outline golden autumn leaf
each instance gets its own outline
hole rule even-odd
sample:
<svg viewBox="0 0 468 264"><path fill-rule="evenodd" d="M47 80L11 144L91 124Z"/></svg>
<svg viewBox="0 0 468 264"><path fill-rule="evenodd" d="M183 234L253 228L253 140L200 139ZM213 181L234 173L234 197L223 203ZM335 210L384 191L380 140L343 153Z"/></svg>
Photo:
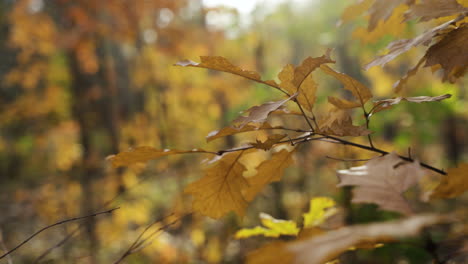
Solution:
<svg viewBox="0 0 468 264"><path fill-rule="evenodd" d="M340 109L336 109L333 111L329 112L327 116L319 120L319 130L321 134L341 136L364 136L372 133L364 127L366 126L355 126L353 125L351 116L349 115L348 111Z"/></svg>
<svg viewBox="0 0 468 264"><path fill-rule="evenodd" d="M304 219L304 228L315 227L313 226L318 226L324 222L327 218L336 213L335 205L336 205L335 201L327 197L316 197L310 200L309 211L303 215Z"/></svg>
<svg viewBox="0 0 468 264"><path fill-rule="evenodd" d="M295 236L299 233L299 229L294 221L286 220L276 219L269 215L265 213L260 213L261 222L264 227L257 226L253 228L244 228L236 232L235 236L237 239L246 238L253 236L262 235L266 237L278 237L281 235L286 235Z"/></svg>
<svg viewBox="0 0 468 264"><path fill-rule="evenodd" d="M265 122L260 125L254 124L250 124L246 125L241 128L231 127L232 126L225 127L219 130L215 130L210 132L206 138L207 142L209 142L218 138L245 132L255 131L262 130L277 129L281 129L282 127L281 126L277 126L273 127L269 124ZM271 112L272 115L275 112Z"/></svg>
<svg viewBox="0 0 468 264"><path fill-rule="evenodd" d="M277 85L273 80L263 81L258 73L254 71L244 70L237 66L232 64L230 61L223 57L219 56L200 56L200 63L195 62L190 60L185 60L175 63L176 66L205 68L213 70L221 71L234 74L245 78L265 84L275 87L277 87Z"/></svg>
<svg viewBox="0 0 468 264"><path fill-rule="evenodd" d="M220 218L232 210L239 216L243 216L248 203L242 194L242 190L248 188L248 182L243 176L244 171L246 171L246 167L239 162L240 157L251 151L239 151L225 154L219 157L214 158L211 162L213 165L205 170L205 175L200 179L190 184L185 188L184 192L193 196L194 200L192 206L194 211L216 219Z"/></svg>
<svg viewBox="0 0 468 264"><path fill-rule="evenodd" d="M370 19L369 17L368 31L373 31L377 26L380 21L386 21L392 14L395 8L397 8L399 5L409 3L407 2L411 2L414 0L375 0L371 7L369 9Z"/></svg>
<svg viewBox="0 0 468 264"><path fill-rule="evenodd" d="M444 217L437 215L416 215L401 220L397 220L380 223L357 225L341 228L327 232L321 235L312 236L312 238L296 242L292 242L281 245L281 249L278 248L279 244L275 247L282 256L287 256L294 259L294 264L321 264L334 259L351 248L358 248L362 245L367 248L369 244L378 243L416 235L425 227L447 221ZM284 252L284 245L294 255L292 256Z"/></svg>
<svg viewBox="0 0 468 264"><path fill-rule="evenodd" d="M429 48L425 56L426 60L425 67L431 66L440 65L444 71L444 75L443 80L448 80L452 82L464 75L468 67L468 24L464 24L446 34L443 39Z"/></svg>
<svg viewBox="0 0 468 264"><path fill-rule="evenodd" d="M316 99L316 93L317 85L314 81L311 73L323 64L330 63L335 63L330 57L331 50L327 50L327 53L323 56L314 58L310 57L306 58L299 66L295 67L291 64L287 64L278 75L280 82L280 87L284 90L291 94L298 92L297 100L301 106L303 106L306 110L311 111Z"/></svg>
<svg viewBox="0 0 468 264"><path fill-rule="evenodd" d="M468 11L468 9L459 4L456 0L425 0L411 6L407 13L405 15L405 21L410 20L415 18L419 18L420 23L421 22L442 17L456 15Z"/></svg>
<svg viewBox="0 0 468 264"><path fill-rule="evenodd" d="M458 196L462 194L468 190L468 163L464 163L456 168L452 168L448 169L446 177L443 177L440 183L431 194L431 198L453 198Z"/></svg>
<svg viewBox="0 0 468 264"><path fill-rule="evenodd" d="M350 109L354 108L362 106L361 105L361 103L356 101L352 101L344 99L331 96L328 97L328 102L334 105L336 108L341 109Z"/></svg>
<svg viewBox="0 0 468 264"><path fill-rule="evenodd" d="M366 70L374 66L378 65L383 66L390 61L394 59L398 56L414 47L424 44L430 43L431 40L438 34L445 30L451 26L455 23L463 19L463 16L458 16L460 17L455 18L440 25L429 30L414 38L410 39L404 39L395 41L386 46L389 51L386 55L379 56L369 63L364 67Z"/></svg>
<svg viewBox="0 0 468 264"><path fill-rule="evenodd" d="M296 98L297 94L296 93L286 99L280 101L272 102L265 103L259 106L254 106L245 111L245 113L248 113L248 116L241 116L236 119L232 122L235 127L243 128L246 124L260 124L265 122L269 114L274 111L277 110L290 100Z"/></svg>
<svg viewBox="0 0 468 264"><path fill-rule="evenodd" d="M402 101L412 102L415 103L430 102L441 101L445 99L452 97L449 93L444 95L437 96L433 97L429 96L406 97L396 97L398 98L379 100L374 102L374 107L372 113L376 113L383 110L391 108L391 106L398 104Z"/></svg>
<svg viewBox="0 0 468 264"><path fill-rule="evenodd" d="M352 203L375 203L385 210L393 211L408 215L412 214L412 209L402 194L411 187L415 185L424 174L423 170L420 166L418 162L414 162L410 163L403 160L395 153L391 153L381 157L373 158L363 166L355 167L345 170L340 170L336 173L340 181L337 187L350 186L354 186Z"/></svg>
<svg viewBox="0 0 468 264"><path fill-rule="evenodd" d="M114 167L128 166L137 163L145 162L162 157L176 154L197 153L207 153L207 151L201 149L185 150L161 149L157 149L152 147L147 146L143 146L139 147L133 148L128 151L124 151L106 158L110 161Z"/></svg>
<svg viewBox="0 0 468 264"><path fill-rule="evenodd" d="M368 10L373 2L373 0L365 0L361 1L358 1L357 3L347 6L343 12L342 11L341 18L339 24L345 23L350 21L360 16Z"/></svg>
<svg viewBox="0 0 468 264"><path fill-rule="evenodd" d="M257 194L268 184L272 182L279 181L283 174L285 169L293 164L292 155L294 151L290 152L284 149L274 153L270 159L264 161L256 168L257 174L247 179L249 186L245 192L245 196L246 200L250 201L254 199Z"/></svg>
<svg viewBox="0 0 468 264"><path fill-rule="evenodd" d="M249 144L257 149L267 150L271 149L274 145L281 141L281 140L287 136L286 134L275 134L268 136L268 138L264 141L255 140L257 141L253 143L251 143Z"/></svg>
<svg viewBox="0 0 468 264"><path fill-rule="evenodd" d="M327 74L332 76L338 80L343 84L345 89L350 91L354 97L358 100L359 105L364 105L368 100L372 98L372 94L369 88L355 79L348 75L336 71L326 65L321 65L320 68Z"/></svg>

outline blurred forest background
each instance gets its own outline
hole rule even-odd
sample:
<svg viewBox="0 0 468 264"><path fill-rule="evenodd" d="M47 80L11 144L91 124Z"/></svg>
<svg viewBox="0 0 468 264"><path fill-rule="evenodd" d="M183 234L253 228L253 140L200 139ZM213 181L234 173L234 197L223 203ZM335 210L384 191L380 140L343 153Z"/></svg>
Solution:
<svg viewBox="0 0 468 264"><path fill-rule="evenodd" d="M390 98L395 96L392 86L424 53L415 48L385 66L362 70L362 66L372 60L391 40L416 36L425 26L417 23L400 23L404 9L397 9L393 16L372 33L367 32L365 18L358 17L338 25L345 7L352 1L327 0L259 2L252 12L240 13L234 8L223 6L205 6L202 0L74 0L1 0L0 5L0 252L11 249L40 228L64 219L92 213L119 206L114 213L58 226L39 235L0 263L112 263L118 260L142 231L153 221L163 219L152 227L158 232L151 244L127 257L124 263L241 263L248 251L258 247L266 238L235 240L232 235L242 227L258 225L258 212L267 212L276 218L297 220L308 206L311 197L328 196L340 202L347 201L349 193L337 188L336 170L357 165L324 157L371 158L374 154L323 142L315 142L303 146L296 155L296 165L288 169L282 181L270 185L249 207L243 221L233 214L217 221L195 214L185 216L175 223L170 213L190 212L190 197L183 194L183 188L202 174L200 163L205 157L201 155L172 156L141 165L113 169L105 157L136 146L183 149L201 148L217 151L267 136L264 132L242 134L206 143L208 132L227 126L243 109L279 97L278 92L238 77L218 72L172 66L183 58L198 61L199 55L219 55L246 69L256 70L267 79L273 79L286 63L298 64L308 56L321 56L327 48L334 48L332 56L337 62L336 68L368 85L376 97ZM424 68L409 80L402 94L406 96L452 94L454 98L434 104L402 104L373 119L371 126L375 143L383 149L403 153L411 146L412 155L436 167L446 168L468 159L468 101L465 78L454 84L444 82L428 68ZM418 248L390 244L376 250L355 252L362 263L394 263L399 259L411 263L428 263L429 254ZM352 224L392 218L395 214L379 211L372 205L356 205L349 220ZM328 94L339 93L340 85L323 75L315 76L323 88L319 90L317 104L326 104ZM440 213L467 204L467 196L456 201L436 201L433 205ZM287 122L293 126L299 120L274 117L273 123Z"/></svg>

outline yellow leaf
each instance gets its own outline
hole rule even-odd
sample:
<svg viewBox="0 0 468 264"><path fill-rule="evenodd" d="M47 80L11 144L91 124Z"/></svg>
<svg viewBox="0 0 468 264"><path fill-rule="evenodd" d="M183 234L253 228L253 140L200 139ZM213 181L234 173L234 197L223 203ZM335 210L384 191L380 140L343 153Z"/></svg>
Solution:
<svg viewBox="0 0 468 264"><path fill-rule="evenodd" d="M251 151L242 151L236 152L228 153L216 158L211 162L215 164L205 170L205 176L187 186L183 192L193 195L194 199L192 206L193 210L202 214L216 219L220 218L232 210L239 216L243 216L246 208L248 204L242 194L242 190L248 187L247 181L242 175L247 168L239 162L240 156Z"/></svg>
<svg viewBox="0 0 468 264"><path fill-rule="evenodd" d="M345 89L349 90L358 101L360 105L364 105L368 100L372 98L372 94L368 87L367 87L355 79L350 76L347 75L336 71L332 69L326 65L321 65L320 67L325 73L330 75L334 77L338 80L343 84Z"/></svg>
<svg viewBox="0 0 468 264"><path fill-rule="evenodd" d="M284 220L276 219L269 215L265 213L260 213L261 223L267 228L257 226L253 228L245 228L238 231L235 235L237 239L243 238L247 238L253 236L262 235L266 237L278 237L281 235L288 235L295 236L299 233L299 229L297 227L295 222L288 220Z"/></svg>
<svg viewBox="0 0 468 264"><path fill-rule="evenodd" d="M162 150L147 146L140 146L142 147L137 147L130 150L118 153L118 154L107 157L107 160L111 161L114 167L128 166L137 163L145 162L162 157L170 155L178 154L193 153L208 153L201 149L195 149L186 151L180 150L162 149Z"/></svg>
<svg viewBox="0 0 468 264"><path fill-rule="evenodd" d="M258 174L248 179L249 184L249 188L246 190L245 195L246 199L249 201L253 200L258 193L268 184L275 181L279 181L283 175L283 171L293 163L292 153L284 149L278 152L277 152L272 155L271 159L263 161L256 169Z"/></svg>
<svg viewBox="0 0 468 264"><path fill-rule="evenodd" d="M335 206L335 201L327 197L318 197L311 199L310 204L309 211L303 215L304 219L304 227L306 228L320 225L329 217L337 212L331 208Z"/></svg>
<svg viewBox="0 0 468 264"><path fill-rule="evenodd" d="M406 27L406 23L402 23L404 12L409 8L405 5L399 5L394 11L390 17L385 21L378 23L376 29L370 32L366 28L362 27L357 28L352 34L352 37L359 39L362 43L367 44L374 43L378 41L383 37L388 35L395 36L400 36L404 31Z"/></svg>
<svg viewBox="0 0 468 264"><path fill-rule="evenodd" d="M440 183L436 188L431 195L431 198L453 198L458 196L462 194L468 190L468 163L464 163L456 168L452 168L448 169L446 177L443 177Z"/></svg>

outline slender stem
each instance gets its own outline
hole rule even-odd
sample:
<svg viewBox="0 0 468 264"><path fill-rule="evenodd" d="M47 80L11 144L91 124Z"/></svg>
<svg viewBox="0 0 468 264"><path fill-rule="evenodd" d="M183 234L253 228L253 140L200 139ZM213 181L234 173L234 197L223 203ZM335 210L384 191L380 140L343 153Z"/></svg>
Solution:
<svg viewBox="0 0 468 264"><path fill-rule="evenodd" d="M51 225L45 227L37 231L33 234L31 235L21 243L15 247L4 254L0 256L0 260L1 259L7 256L18 249L22 246L28 242L33 238L42 232L48 229L65 223L84 219L92 217L95 217L102 214L109 214L118 209L121 207L117 207L112 209L100 212L99 212L84 216L72 218L60 221Z"/></svg>
<svg viewBox="0 0 468 264"><path fill-rule="evenodd" d="M348 145L359 148L364 149L384 155L389 154L389 152L373 147L368 146L348 141L332 136L323 135L327 138L332 139L343 145ZM420 165L423 167L443 175L447 174L445 171L438 169L427 164L420 162ZM415 160L411 158L399 155L398 155L400 158L406 161L412 162Z"/></svg>
<svg viewBox="0 0 468 264"><path fill-rule="evenodd" d="M309 119L305 113L304 109L302 107L299 102L298 102L296 98L294 101L295 101L299 108L302 114L302 115L307 123L311 129L312 132L316 131L315 130L313 126L310 122Z"/></svg>

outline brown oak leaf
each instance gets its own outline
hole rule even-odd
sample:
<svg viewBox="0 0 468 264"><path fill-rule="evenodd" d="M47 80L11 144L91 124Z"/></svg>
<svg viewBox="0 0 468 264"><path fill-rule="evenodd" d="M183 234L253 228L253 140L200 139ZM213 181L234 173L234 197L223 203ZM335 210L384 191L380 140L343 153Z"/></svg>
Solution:
<svg viewBox="0 0 468 264"><path fill-rule="evenodd" d="M272 127L270 124L265 122L260 125L254 124L252 124L246 125L241 128L231 127L232 126L225 127L219 130L215 130L210 132L206 137L207 142L209 142L218 138L245 132L256 131L260 130L279 129L283 128L284 127L278 126ZM274 114L273 112L270 114Z"/></svg>
<svg viewBox="0 0 468 264"><path fill-rule="evenodd" d="M343 84L345 89L350 91L354 97L359 101L355 104L359 105L357 106L363 105L370 99L373 97L371 92L369 88L355 79L348 75L336 71L326 65L320 65L321 69L327 74L332 76L338 80ZM350 106L346 107L350 109Z"/></svg>
<svg viewBox="0 0 468 264"><path fill-rule="evenodd" d="M255 123L261 123L265 122L269 114L274 111L278 109L286 103L293 99L297 97L297 93L286 99L279 101L266 103L259 106L254 106L245 111L249 116L241 116L234 120L233 122L233 126L241 128L248 124Z"/></svg>
<svg viewBox="0 0 468 264"><path fill-rule="evenodd" d="M293 254L295 264L321 264L334 259L351 248L359 248L361 244L365 247L371 244L382 242L393 241L397 239L417 235L423 228L450 220L438 215L416 215L401 220L387 221L389 222L357 225L341 228L327 232L321 235L316 235L309 239L296 242L291 242L285 245ZM291 257L278 249L278 252L285 256Z"/></svg>
<svg viewBox="0 0 468 264"><path fill-rule="evenodd" d="M372 113L376 113L383 110L391 108L391 106L398 104L402 101L412 102L416 103L429 102L441 101L445 99L452 97L449 93L444 95L437 96L433 97L429 96L406 97L396 97L398 98L379 100L374 102L374 107Z"/></svg>
<svg viewBox="0 0 468 264"><path fill-rule="evenodd" d="M219 56L200 56L200 63L195 62L190 60L184 60L176 63L175 66L192 67L196 67L210 69L234 74L255 81L269 85L275 87L279 87L273 80L263 81L258 73L254 71L244 70L237 66L232 64L230 61L223 57Z"/></svg>
<svg viewBox="0 0 468 264"><path fill-rule="evenodd" d="M364 165L359 167L355 167L345 170L340 170L336 173L340 181L338 187L349 186L355 186L353 190L353 197L352 202L357 203L375 203L385 210L393 211L408 215L412 214L412 209L404 197L403 193L418 182L418 180L425 174L418 162L409 163L403 160L395 153L391 153L381 157L373 158Z"/></svg>
<svg viewBox="0 0 468 264"><path fill-rule="evenodd" d="M366 126L354 126L352 123L352 119L348 112L348 111L340 109L336 109L330 112L327 116L319 121L319 129L320 133L328 135L345 136L364 136L372 133L364 127Z"/></svg>
<svg viewBox="0 0 468 264"><path fill-rule="evenodd" d="M407 13L405 15L405 22L411 19L418 18L421 22L442 17L460 14L468 10L461 5L455 0L424 0L419 3L411 6Z"/></svg>
<svg viewBox="0 0 468 264"><path fill-rule="evenodd" d="M249 178L248 177L249 186L246 190L245 195L246 199L249 201L253 200L258 193L268 184L272 182L279 181L281 178L285 169L293 164L292 153L284 149L280 151L275 153L274 153L270 159L264 161L256 168L257 174Z"/></svg>
<svg viewBox="0 0 468 264"><path fill-rule="evenodd" d="M244 171L246 171L246 167L238 161L241 156L251 151L242 151L227 153L219 157L214 158L211 162L213 165L205 170L205 176L198 180L190 184L185 188L184 192L193 196L194 200L192 205L193 210L209 217L218 219L233 210L238 216L243 216L246 208L248 204L241 191L248 187L248 182L243 176Z"/></svg>
<svg viewBox="0 0 468 264"><path fill-rule="evenodd" d="M281 141L281 140L287 136L286 134L275 134L268 136L268 137L265 141L261 141L257 139L256 142L252 143L249 144L257 149L267 150L271 149L274 145Z"/></svg>
<svg viewBox="0 0 468 264"><path fill-rule="evenodd" d="M444 71L443 81L448 80L454 83L456 79L464 75L468 67L468 24L464 24L445 35L443 39L429 48L425 56L426 60L425 67L437 65L440 65Z"/></svg>
<svg viewBox="0 0 468 264"><path fill-rule="evenodd" d="M422 44L426 45L430 43L433 38L438 34L447 29L454 24L464 18L462 15L458 17L444 23L427 31L420 35L412 39L404 39L395 41L389 44L386 48L390 51L386 54L378 57L363 67L367 70L372 67L378 65L383 66L390 61L394 59L398 56L414 47Z"/></svg>

